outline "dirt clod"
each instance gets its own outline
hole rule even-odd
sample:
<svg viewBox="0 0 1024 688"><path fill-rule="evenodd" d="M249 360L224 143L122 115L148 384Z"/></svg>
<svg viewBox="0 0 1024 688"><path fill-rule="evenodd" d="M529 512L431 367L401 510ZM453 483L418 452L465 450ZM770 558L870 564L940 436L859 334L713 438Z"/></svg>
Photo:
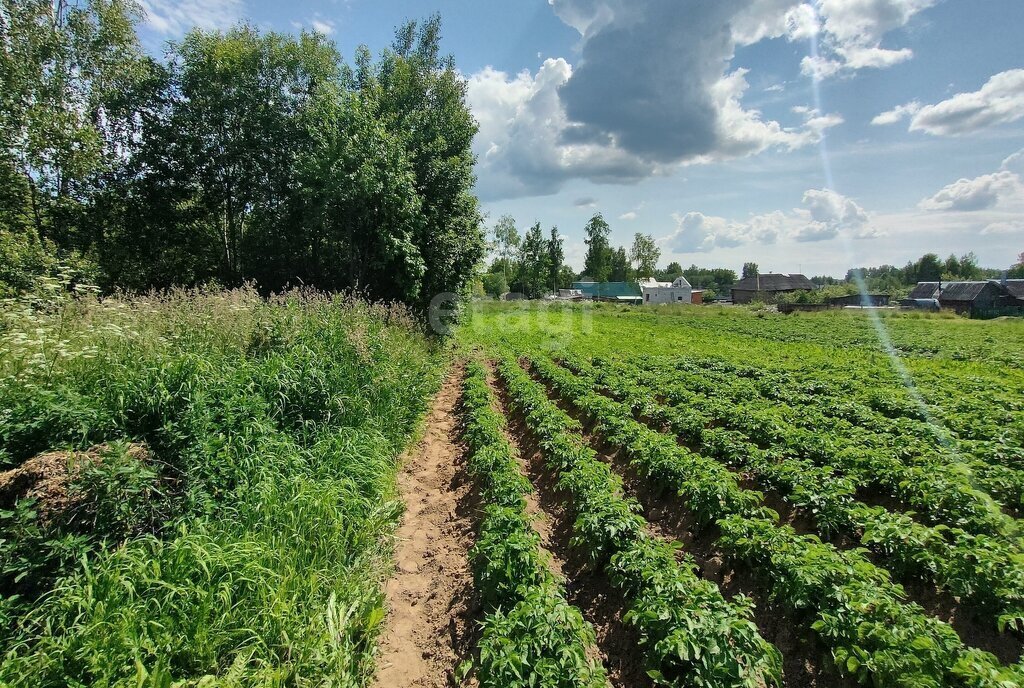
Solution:
<svg viewBox="0 0 1024 688"><path fill-rule="evenodd" d="M101 444L84 451L58 451L39 454L13 469L0 473L0 508L11 509L21 499L35 499L40 522L47 523L66 513L75 506L81 498L73 495L69 488L85 466L97 464L112 449L106 444ZM148 462L151 458L148 450L143 444L130 444L127 450L128 456L141 462Z"/></svg>

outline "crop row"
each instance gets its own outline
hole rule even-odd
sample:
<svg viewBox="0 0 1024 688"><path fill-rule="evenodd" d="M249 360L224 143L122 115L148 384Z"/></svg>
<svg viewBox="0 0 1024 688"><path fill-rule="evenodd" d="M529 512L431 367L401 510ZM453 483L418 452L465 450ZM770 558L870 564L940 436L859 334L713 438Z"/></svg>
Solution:
<svg viewBox="0 0 1024 688"><path fill-rule="evenodd" d="M793 455L836 468L860 485L876 485L917 511L930 522L964 529L969 532L1007 538L1018 544L1019 522L1001 511L999 503L973 485L974 475L969 465L937 455L923 456L914 450L915 434L902 435L903 440L881 441L880 433L825 416L811 403L792 409L771 400L757 399L731 389L729 384L708 381L699 374L667 368L639 371L622 364L612 364L601 368L630 379L639 387L654 389L671 406L699 410L706 414L711 422L728 426L743 432L760 445L778 447ZM1016 491L1014 478L1006 490ZM1019 472L1007 469L1008 473L1019 476Z"/></svg>
<svg viewBox="0 0 1024 688"><path fill-rule="evenodd" d="M891 581L888 574L866 560L860 551L841 551L815 537L798 535L791 527L777 524L777 514L760 506L761 494L741 488L732 474L716 461L691 452L672 438L636 421L628 407L594 391L590 384L545 357L531 360L536 372L553 386L556 392L595 422L595 432L611 445L622 448L630 460L654 484L666 486L683 498L697 517L704 521L715 520L720 528L719 547L766 576L774 598L794 612L808 611L815 619L811 627L830 649L837 668L877 685L917 687L1015 685L1024 679L1024 667L1004 667L991 654L965 647L951 626L926 614L918 605L906 602L903 589Z"/></svg>
<svg viewBox="0 0 1024 688"><path fill-rule="evenodd" d="M612 583L624 592L632 605L624 620L635 627L645 648L649 674L662 685L704 687L760 687L781 685L781 656L777 649L761 637L752 619L752 602L741 594L727 601L715 585L698 577L692 558L678 561L675 547L650 535L636 501L623 497L621 479L587 446L579 432L579 425L547 399L544 390L527 375L513 358L505 358L498 367L514 405L540 444L546 464L559 476L559 486L571 496L575 513L574 543L587 550L595 564L603 564Z"/></svg>
<svg viewBox="0 0 1024 688"><path fill-rule="evenodd" d="M857 395L849 384L841 385L817 379L802 385L787 372L757 378L753 368L725 364L719 361L703 366L693 361L682 359L670 361L647 358L630 362L630 368L662 385L685 389L688 396L703 394L741 404L759 415L750 424L763 429L774 428L780 422L812 430L817 440L819 428L828 428L837 445L844 448L863 447L897 453L905 463L912 463L934 475L934 480L953 483L962 488L974 490L974 485L1015 509L1024 506L1024 473L1021 469L1024 452L1006 433L965 440L953 438L929 416L933 409L924 409L903 394L881 387L872 387L868 380L857 385ZM786 435L792 438L803 436L787 430ZM964 479L965 469L970 472L970 481Z"/></svg>
<svg viewBox="0 0 1024 688"><path fill-rule="evenodd" d="M627 375L618 375L606 368L597 371L578 358L566 364L575 372L629 406L635 415L671 429L689 445L704 454L750 473L764 487L776 490L799 509L812 517L823 536L839 532L857 535L863 545L881 555L884 566L897 574L909 573L934 582L959 597L969 599L997 618L998 626L1024 630L1024 555L1004 542L986 535L974 535L957 528L931 527L915 522L910 516L863 504L854 498L858 487L849 477L837 474L830 466L818 466L804 459L785 457L759 447L742 432L731 428L747 426L747 419L738 411L726 414L725 427L712 427L711 419L690 405L666 406L658 403Z"/></svg>
<svg viewBox="0 0 1024 688"><path fill-rule="evenodd" d="M471 552L475 583L486 612L482 625L478 678L485 688L548 686L555 688L596 688L608 685L603 668L587 655L587 648L595 642L593 631L576 608L569 604L541 551L538 536L527 513L524 496L533 488L520 471L513 451L504 433L504 418L493 409L494 400L482 364L470 362L463 385L464 435L470 450L469 466L485 507L478 538Z"/></svg>

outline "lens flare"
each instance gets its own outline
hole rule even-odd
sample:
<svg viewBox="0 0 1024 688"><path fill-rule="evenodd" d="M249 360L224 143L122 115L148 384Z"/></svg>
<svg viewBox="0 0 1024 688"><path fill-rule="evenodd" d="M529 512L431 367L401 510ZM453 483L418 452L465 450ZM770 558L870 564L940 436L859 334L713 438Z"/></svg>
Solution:
<svg viewBox="0 0 1024 688"><path fill-rule="evenodd" d="M935 419L905 364L902 360L882 319L875 308L866 308L869 319L877 335L882 348L886 353L894 370L902 381L910 397L917 406L933 435L943 448L950 452L959 463L962 457L957 451L947 430ZM828 147L827 130L822 130L819 145L819 152L827 190L837 193ZM811 68L810 73L813 102L817 113L824 112L821 84L822 78L817 70ZM849 233L841 229L839 234L849 265L858 264ZM866 284L862 273L854 268L852 275L861 297L861 302L866 306L871 303ZM813 31L809 40L812 65L819 64L820 58L818 31ZM821 24L815 7L815 24Z"/></svg>

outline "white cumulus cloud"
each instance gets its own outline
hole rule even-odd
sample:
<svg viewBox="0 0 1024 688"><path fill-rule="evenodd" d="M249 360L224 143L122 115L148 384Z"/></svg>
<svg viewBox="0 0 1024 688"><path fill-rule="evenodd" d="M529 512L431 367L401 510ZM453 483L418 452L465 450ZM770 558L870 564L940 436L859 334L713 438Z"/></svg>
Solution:
<svg viewBox="0 0 1024 688"><path fill-rule="evenodd" d="M718 248L730 248L750 243L771 244L781 240L800 242L813 242L833 239L845 232L853 239L865 239L880 236L881 232L872 225L870 215L853 200L834 191L823 189L812 189L805 192L802 199L802 206L789 212L777 211L752 216L743 222L694 212L673 214L677 229L672 234L661 239L661 243L674 253L693 253L708 252Z"/></svg>
<svg viewBox="0 0 1024 688"><path fill-rule="evenodd" d="M821 0L816 4L806 3L790 12L788 26L788 36L791 41L819 35L821 55L804 57L801 66L804 74L819 79L827 78L843 72L864 69L884 69L911 59L914 53L908 48L886 48L881 45L884 36L890 31L906 26L916 14L934 5L939 0Z"/></svg>
<svg viewBox="0 0 1024 688"><path fill-rule="evenodd" d="M486 199L557 192L567 179L581 178L600 183L627 183L674 170L681 164L703 163L757 154L772 148L790 150L818 142L826 130L843 122L837 114L811 113L795 123L786 124L765 118L761 112L742 106L748 86L746 69L729 69L736 46L786 33L786 12L800 4L791 0L725 0L713 4L697 0L550 0L556 15L581 34L580 54L574 66L562 58L546 60L536 73L526 71L513 75L487 68L469 77L468 99L481 127L474 149L480 161L478 190Z"/></svg>
<svg viewBox="0 0 1024 688"><path fill-rule="evenodd" d="M995 74L977 91L956 94L952 97L936 104L919 107L910 121L910 131L921 131L938 136L955 136L969 134L996 126L1013 122L1024 117L1024 69L1014 69Z"/></svg>
<svg viewBox="0 0 1024 688"><path fill-rule="evenodd" d="M881 113L872 119L871 124L878 126L892 125L916 114L922 107L920 103L916 101L912 101L906 104L898 106L888 111Z"/></svg>
<svg viewBox="0 0 1024 688"><path fill-rule="evenodd" d="M1003 203L1021 198L1024 188L1020 176L1008 170L1003 170L970 179L963 178L946 186L931 197L922 200L919 204L919 209L931 211L976 211L992 209Z"/></svg>

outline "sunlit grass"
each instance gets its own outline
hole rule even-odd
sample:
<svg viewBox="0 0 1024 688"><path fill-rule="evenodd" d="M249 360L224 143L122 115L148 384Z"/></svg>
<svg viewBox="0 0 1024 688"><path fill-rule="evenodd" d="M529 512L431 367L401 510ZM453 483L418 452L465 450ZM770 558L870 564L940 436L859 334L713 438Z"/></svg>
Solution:
<svg viewBox="0 0 1024 688"><path fill-rule="evenodd" d="M379 584L386 568L388 537L400 508L393 490L396 461L440 376L439 357L405 310L300 292L267 301L247 289L222 294L185 292L143 298L69 301L43 309L24 303L7 303L0 328L0 460L12 466L44 450L87 447L121 437L149 445L158 462L171 516L142 535L93 537L50 592L37 601L4 599L4 612L15 626L0 668L0 685L168 685L183 680L190 685L360 685L372 668L371 647L384 612Z"/></svg>

